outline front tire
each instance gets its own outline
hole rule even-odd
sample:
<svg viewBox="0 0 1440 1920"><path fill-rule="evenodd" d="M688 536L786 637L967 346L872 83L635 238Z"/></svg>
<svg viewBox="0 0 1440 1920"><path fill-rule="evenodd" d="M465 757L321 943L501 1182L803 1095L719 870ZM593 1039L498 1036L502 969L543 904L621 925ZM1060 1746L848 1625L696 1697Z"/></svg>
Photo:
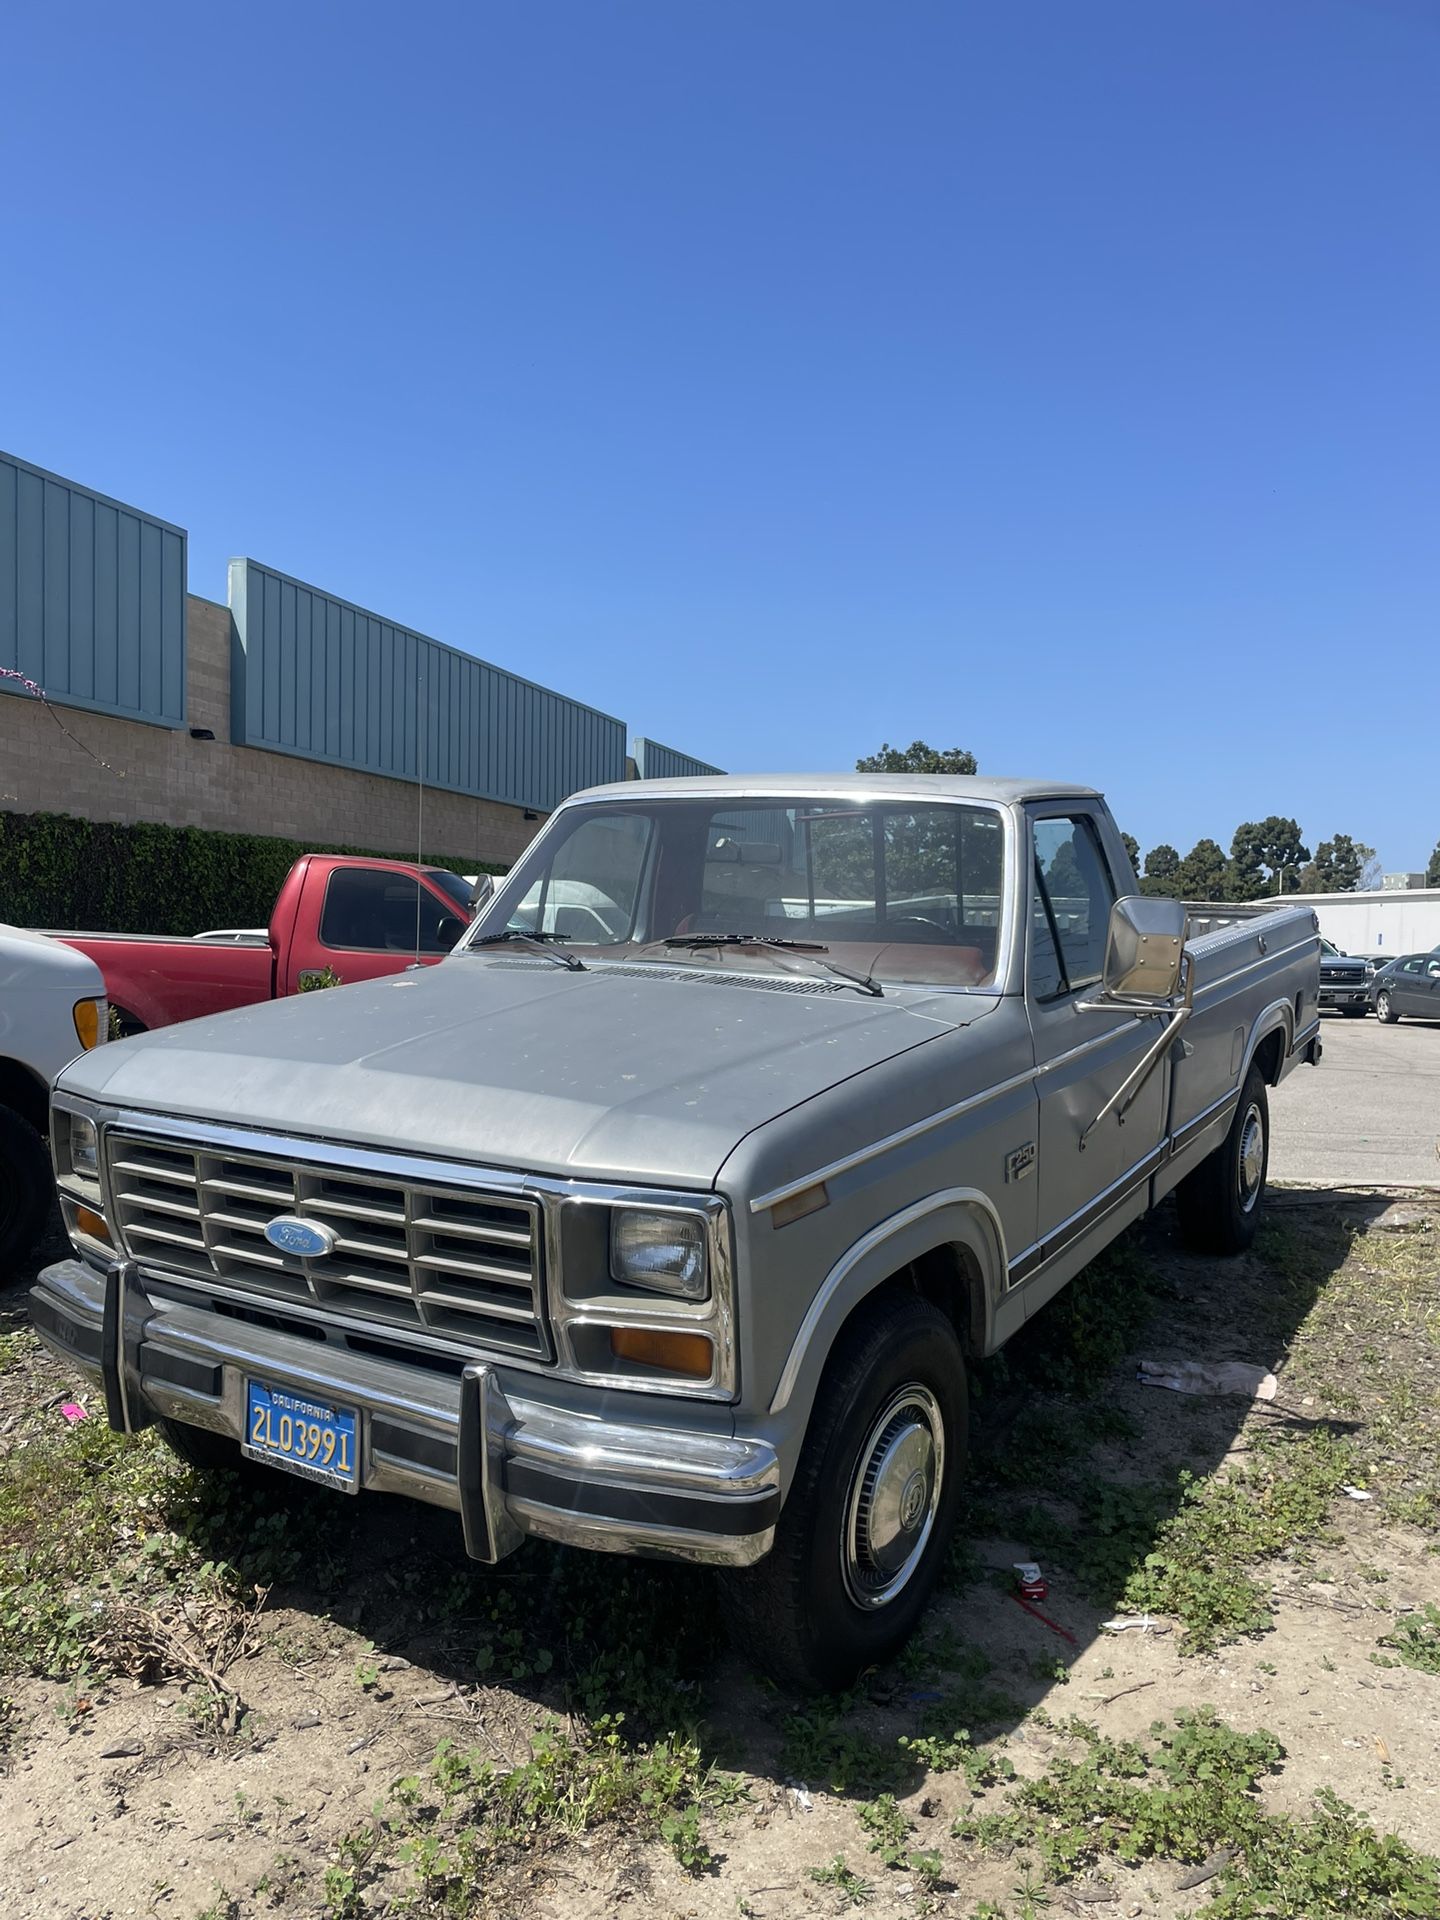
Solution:
<svg viewBox="0 0 1440 1920"><path fill-rule="evenodd" d="M838 1689L895 1654L917 1625L935 1585L955 1522L968 1438L968 1405L964 1357L953 1325L938 1308L917 1296L884 1292L862 1306L842 1332L828 1363L770 1555L756 1566L725 1577L738 1646L782 1684L803 1691Z"/></svg>
<svg viewBox="0 0 1440 1920"><path fill-rule="evenodd" d="M1398 1022L1399 1016L1394 1007L1390 993L1386 990L1382 990L1376 995L1375 1010L1380 1023L1393 1024Z"/></svg>
<svg viewBox="0 0 1440 1920"><path fill-rule="evenodd" d="M1259 1224L1268 1169L1268 1098L1264 1077L1253 1065L1247 1075L1232 1124L1224 1141L1179 1184L1176 1194L1182 1234L1195 1251L1226 1255L1240 1254L1251 1246Z"/></svg>
<svg viewBox="0 0 1440 1920"><path fill-rule="evenodd" d="M6 1273L32 1251L41 1236L55 1192L50 1159L43 1140L30 1123L10 1107L0 1105L0 1272Z"/></svg>

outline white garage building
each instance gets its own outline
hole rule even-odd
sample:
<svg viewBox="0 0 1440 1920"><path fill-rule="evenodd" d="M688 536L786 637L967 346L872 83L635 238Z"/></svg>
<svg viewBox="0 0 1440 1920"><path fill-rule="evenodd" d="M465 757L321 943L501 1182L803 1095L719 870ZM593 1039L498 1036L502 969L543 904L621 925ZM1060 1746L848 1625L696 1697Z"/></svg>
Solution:
<svg viewBox="0 0 1440 1920"><path fill-rule="evenodd" d="M1313 905L1319 917L1321 934L1346 953L1400 955L1440 948L1440 887L1409 890L1376 890L1360 892L1285 896L1287 904Z"/></svg>

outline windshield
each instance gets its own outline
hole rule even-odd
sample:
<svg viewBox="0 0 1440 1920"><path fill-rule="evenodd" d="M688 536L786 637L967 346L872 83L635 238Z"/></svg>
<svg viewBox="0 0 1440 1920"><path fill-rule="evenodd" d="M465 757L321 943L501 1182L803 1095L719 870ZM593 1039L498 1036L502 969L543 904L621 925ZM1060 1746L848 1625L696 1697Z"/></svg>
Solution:
<svg viewBox="0 0 1440 1920"><path fill-rule="evenodd" d="M561 817L524 857L482 913L464 946L507 929L565 940L568 948L616 959L794 971L798 955L746 945L727 952L701 943L727 933L811 944L842 965L880 980L971 989L993 985L1004 870L1004 828L999 810L973 805L813 800L747 801L741 811L711 797L577 807ZM695 939L696 947L665 947L666 940Z"/></svg>
<svg viewBox="0 0 1440 1920"><path fill-rule="evenodd" d="M472 910L474 890L471 884L460 874L445 869L425 869L425 877L455 902L463 914L468 916Z"/></svg>

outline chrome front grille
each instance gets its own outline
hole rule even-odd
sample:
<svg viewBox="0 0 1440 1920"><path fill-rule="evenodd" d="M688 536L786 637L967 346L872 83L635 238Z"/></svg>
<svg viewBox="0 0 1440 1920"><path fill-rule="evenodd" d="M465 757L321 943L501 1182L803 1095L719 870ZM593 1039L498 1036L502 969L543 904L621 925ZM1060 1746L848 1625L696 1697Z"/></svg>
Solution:
<svg viewBox="0 0 1440 1920"><path fill-rule="evenodd" d="M356 1173L319 1164L228 1152L218 1145L189 1146L126 1133L108 1136L107 1155L115 1226L127 1255L148 1267L232 1287L266 1299L334 1308L370 1321L427 1330L447 1341L550 1360L552 1353L543 1306L539 1204L513 1195ZM279 1215L295 1215L331 1230L333 1250L313 1259L280 1252L264 1238L265 1226Z"/></svg>

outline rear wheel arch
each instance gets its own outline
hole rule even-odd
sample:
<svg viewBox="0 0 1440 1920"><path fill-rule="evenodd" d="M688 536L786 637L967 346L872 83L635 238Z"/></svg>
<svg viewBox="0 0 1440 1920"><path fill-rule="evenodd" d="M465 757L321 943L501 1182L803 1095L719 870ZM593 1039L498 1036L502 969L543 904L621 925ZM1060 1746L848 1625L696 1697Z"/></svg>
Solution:
<svg viewBox="0 0 1440 1920"><path fill-rule="evenodd" d="M1285 1053L1286 1030L1278 1025L1260 1041L1254 1050L1253 1063L1259 1070L1268 1086L1277 1084Z"/></svg>
<svg viewBox="0 0 1440 1920"><path fill-rule="evenodd" d="M1277 1085L1290 1049L1294 1011L1288 1001L1275 1004L1265 1009L1257 1018L1252 1029L1244 1067L1240 1076L1242 1086L1251 1068L1257 1068L1268 1086Z"/></svg>

